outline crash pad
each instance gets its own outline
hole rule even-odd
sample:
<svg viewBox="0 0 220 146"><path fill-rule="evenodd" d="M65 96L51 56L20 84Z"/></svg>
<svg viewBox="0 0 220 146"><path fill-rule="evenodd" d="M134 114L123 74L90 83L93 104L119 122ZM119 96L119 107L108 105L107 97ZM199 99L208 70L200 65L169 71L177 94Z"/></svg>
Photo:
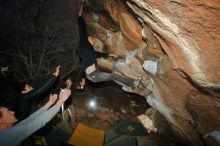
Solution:
<svg viewBox="0 0 220 146"><path fill-rule="evenodd" d="M119 135L123 135L138 136L145 136L147 135L147 131L146 130L141 123L136 122L132 122L124 120L117 120L116 123L116 127L115 132Z"/></svg>
<svg viewBox="0 0 220 146"><path fill-rule="evenodd" d="M105 132L102 130L97 129L89 127L81 123L79 123L76 128L72 135L68 141L67 143L71 145L78 146L103 146Z"/></svg>

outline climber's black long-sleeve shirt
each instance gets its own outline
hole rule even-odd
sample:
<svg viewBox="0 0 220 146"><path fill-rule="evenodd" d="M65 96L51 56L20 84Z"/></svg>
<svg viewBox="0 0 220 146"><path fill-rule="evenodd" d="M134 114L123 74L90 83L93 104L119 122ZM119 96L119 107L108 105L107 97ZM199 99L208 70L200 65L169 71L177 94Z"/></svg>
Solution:
<svg viewBox="0 0 220 146"><path fill-rule="evenodd" d="M81 77L83 76L86 69L87 68L93 64L95 63L96 65L96 58L100 58L103 57L105 58L109 56L109 53L106 53L95 51L93 47L89 42L88 40L88 36L86 26L86 24L82 16L79 16L78 19L78 24L80 35L80 40L79 49L78 49L80 57L81 57L82 61L80 69L80 73L79 73Z"/></svg>
<svg viewBox="0 0 220 146"><path fill-rule="evenodd" d="M36 103L36 101L38 98L42 98L40 96L44 94L54 83L56 80L56 76L53 75L49 75L51 76L45 81L43 85L37 88L35 88L31 91L27 93L23 94L19 94L19 95L15 97L15 103L14 107L16 118L20 121L28 117L31 113L33 107Z"/></svg>

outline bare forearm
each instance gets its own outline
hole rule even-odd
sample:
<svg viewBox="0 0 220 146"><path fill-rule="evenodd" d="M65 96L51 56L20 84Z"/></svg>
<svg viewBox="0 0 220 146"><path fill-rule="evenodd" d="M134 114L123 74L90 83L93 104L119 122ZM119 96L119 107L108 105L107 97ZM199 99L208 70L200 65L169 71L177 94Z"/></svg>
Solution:
<svg viewBox="0 0 220 146"><path fill-rule="evenodd" d="M51 104L48 102L42 107L44 110L48 110L50 108Z"/></svg>
<svg viewBox="0 0 220 146"><path fill-rule="evenodd" d="M83 7L83 3L80 8L79 14L77 15L82 16Z"/></svg>
<svg viewBox="0 0 220 146"><path fill-rule="evenodd" d="M58 100L56 103L56 106L60 108L64 102L62 100Z"/></svg>

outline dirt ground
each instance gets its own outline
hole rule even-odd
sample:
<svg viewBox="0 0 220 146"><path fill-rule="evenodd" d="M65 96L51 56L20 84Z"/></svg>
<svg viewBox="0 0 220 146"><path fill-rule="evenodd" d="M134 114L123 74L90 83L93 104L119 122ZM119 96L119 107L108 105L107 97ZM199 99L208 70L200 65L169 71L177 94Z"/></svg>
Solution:
<svg viewBox="0 0 220 146"><path fill-rule="evenodd" d="M101 129L108 133L114 131L116 127L116 120L124 120L132 122L139 122L137 116L145 113L145 112L149 107L144 97L134 94L128 93L122 90L120 86L112 82L108 82L104 83L95 84L89 83L86 88L83 92L78 92L72 97L73 101L73 107L75 108L70 108L72 113L75 117L75 128L72 128L70 117L67 125L65 128L61 112L53 119L52 124L55 129L60 129L65 131L71 135L78 123L82 123L90 127ZM170 142L169 139L158 133L149 133L148 136L155 140L158 145L163 146L170 146L175 144ZM97 104L95 108L91 108L88 104L90 100L95 100ZM175 145L178 146L180 145Z"/></svg>
<svg viewBox="0 0 220 146"><path fill-rule="evenodd" d="M129 121L138 122L137 116L145 113L145 112L149 106L146 101L144 97L126 92L122 90L120 86L112 82L103 83L95 84L90 83L83 92L76 93L73 98L74 109L71 111L74 113L75 117L76 124L80 122L88 126L109 131L113 130L115 127L115 120L125 120ZM56 121L56 127L63 128L62 114L59 114L55 121ZM91 108L88 103L92 100L96 101L96 108ZM68 123L68 127L66 130L70 131L74 129L71 128L71 124L70 119Z"/></svg>

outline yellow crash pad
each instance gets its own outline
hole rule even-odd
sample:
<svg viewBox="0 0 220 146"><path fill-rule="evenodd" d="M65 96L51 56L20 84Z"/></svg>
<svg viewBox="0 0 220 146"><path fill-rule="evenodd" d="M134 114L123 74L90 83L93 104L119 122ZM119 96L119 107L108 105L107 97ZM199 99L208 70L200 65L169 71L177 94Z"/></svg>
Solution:
<svg viewBox="0 0 220 146"><path fill-rule="evenodd" d="M104 138L104 131L102 130L95 129L87 126L80 123L77 126L77 127L74 132L70 138L67 143L71 145L78 146L103 146Z"/></svg>

